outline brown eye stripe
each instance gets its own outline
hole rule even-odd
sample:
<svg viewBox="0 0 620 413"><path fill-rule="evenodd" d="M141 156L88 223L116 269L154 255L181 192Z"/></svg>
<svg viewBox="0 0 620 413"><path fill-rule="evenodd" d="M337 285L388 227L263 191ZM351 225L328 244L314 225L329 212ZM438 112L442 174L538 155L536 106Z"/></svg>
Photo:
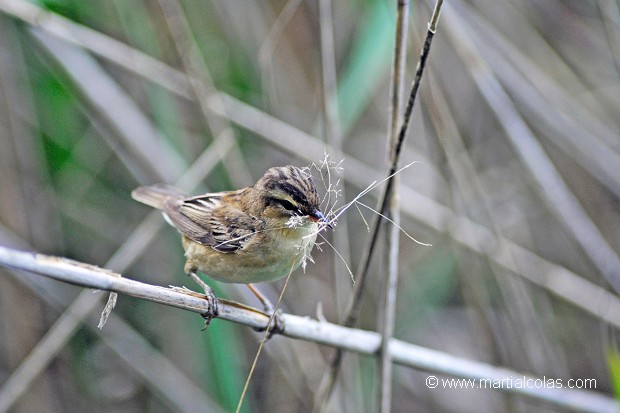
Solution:
<svg viewBox="0 0 620 413"><path fill-rule="evenodd" d="M291 211L296 214L295 215L299 214L303 214L303 212L298 208L290 202L288 201L276 198L267 198L267 204L270 205L278 205L289 211Z"/></svg>

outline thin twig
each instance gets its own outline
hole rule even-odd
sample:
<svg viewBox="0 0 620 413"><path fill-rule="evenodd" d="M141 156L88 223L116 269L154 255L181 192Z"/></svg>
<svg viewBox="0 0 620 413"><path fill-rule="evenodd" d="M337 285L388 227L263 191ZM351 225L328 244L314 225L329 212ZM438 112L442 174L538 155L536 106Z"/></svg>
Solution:
<svg viewBox="0 0 620 413"><path fill-rule="evenodd" d="M391 413L392 377L392 364L389 354L389 344L393 335L395 319L396 295L398 280L398 270L400 223L398 188L399 176L393 176L394 188L389 198L389 205L387 214L391 222L387 226L385 248L387 253L386 266L386 276L384 281L382 303L379 310L380 314L378 329L382 336L378 367L379 385L379 411L383 413ZM408 30L409 10L409 0L397 0L397 16L395 36L395 49L392 67L391 86L391 96L388 131L388 145L389 160L393 161L397 144L399 128L399 123L404 93Z"/></svg>
<svg viewBox="0 0 620 413"><path fill-rule="evenodd" d="M443 1L438 0L431 18L417 68L397 140L393 143L393 149L388 176L392 175L396 172L403 144L408 131L408 127L419 87L430 49ZM363 252L356 276L356 284L350 300L343 325L349 327L353 326L359 317L362 301L366 288L368 271L370 267L370 263L378 238L381 221L380 217L376 216L373 222L371 233ZM332 391L336 376L340 366L342 357L342 351L337 349L330 362L330 369L325 372L318 391L321 406L325 405ZM379 199L377 210L384 214L387 207L395 180L389 179Z"/></svg>
<svg viewBox="0 0 620 413"><path fill-rule="evenodd" d="M261 353L264 346L272 333L268 330L275 327L275 318L278 314L281 302L290 280L294 267L291 267L274 308L274 311L269 316L266 329L265 327L263 336L260 342L247 377L241 394L238 401L235 413L239 413L241 410L245 396L249 387L249 385L254 373Z"/></svg>
<svg viewBox="0 0 620 413"><path fill-rule="evenodd" d="M553 388L540 388L536 386L508 386L506 378L521 378L534 382L537 378L514 371L450 355L446 353L414 345L392 338L389 346L391 360L398 364L474 380L482 380L504 384L499 386L503 391L524 395L580 411L609 413L618 411L615 399L591 391ZM186 294L182 289L166 288L147 284L122 277L109 270L62 258L14 250L0 246L0 265L10 268L25 270L68 283L89 288L101 289L120 293L201 314L208 310L208 303L197 293ZM381 337L379 333L350 328L284 313L282 319L286 326L284 336L336 347L366 355L376 355L380 347ZM270 320L269 316L258 310L226 301L221 301L219 318L255 328L266 328Z"/></svg>

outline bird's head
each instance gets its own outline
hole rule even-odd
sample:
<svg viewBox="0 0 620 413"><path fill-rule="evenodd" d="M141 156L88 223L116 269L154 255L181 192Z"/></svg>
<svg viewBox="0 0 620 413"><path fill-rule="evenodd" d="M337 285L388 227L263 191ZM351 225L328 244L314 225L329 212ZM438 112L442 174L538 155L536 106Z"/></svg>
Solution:
<svg viewBox="0 0 620 413"><path fill-rule="evenodd" d="M328 223L320 209L320 199L310 174L301 168L289 165L289 166L270 168L259 180L255 186L263 199L265 209L263 215L270 218L290 219L292 217L306 217L311 221Z"/></svg>

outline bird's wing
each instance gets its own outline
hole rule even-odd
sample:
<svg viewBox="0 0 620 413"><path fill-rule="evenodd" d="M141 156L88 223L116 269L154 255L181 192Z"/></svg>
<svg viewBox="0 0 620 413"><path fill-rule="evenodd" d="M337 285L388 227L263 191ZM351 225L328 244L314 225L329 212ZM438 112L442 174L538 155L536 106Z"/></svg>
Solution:
<svg viewBox="0 0 620 413"><path fill-rule="evenodd" d="M250 240L265 226L263 221L229 205L222 207L222 197L225 193L215 193L172 201L164 207L167 216L175 227L184 235L194 241L222 252L234 252L245 247Z"/></svg>

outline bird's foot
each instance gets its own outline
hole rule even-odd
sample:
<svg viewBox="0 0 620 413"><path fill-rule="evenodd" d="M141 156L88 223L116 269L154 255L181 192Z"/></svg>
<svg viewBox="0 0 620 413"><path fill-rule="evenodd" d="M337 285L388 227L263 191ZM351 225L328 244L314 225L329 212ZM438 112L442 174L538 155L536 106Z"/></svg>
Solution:
<svg viewBox="0 0 620 413"><path fill-rule="evenodd" d="M252 284L248 284L248 287L252 292L259 300L263 306L263 311L270 317L268 326L265 328L255 328L256 331L263 331L268 330L267 338L269 339L275 334L279 334L283 333L285 327L284 322L282 318L282 314L281 310L275 308L271 301L264 295Z"/></svg>
<svg viewBox="0 0 620 413"><path fill-rule="evenodd" d="M218 306L218 300L216 296L212 287L208 285L192 270L188 275L203 289L204 293L204 297L208 304L208 308L206 312L200 315L205 319L205 325L202 331L206 330L210 323L212 319L217 317L219 315Z"/></svg>

